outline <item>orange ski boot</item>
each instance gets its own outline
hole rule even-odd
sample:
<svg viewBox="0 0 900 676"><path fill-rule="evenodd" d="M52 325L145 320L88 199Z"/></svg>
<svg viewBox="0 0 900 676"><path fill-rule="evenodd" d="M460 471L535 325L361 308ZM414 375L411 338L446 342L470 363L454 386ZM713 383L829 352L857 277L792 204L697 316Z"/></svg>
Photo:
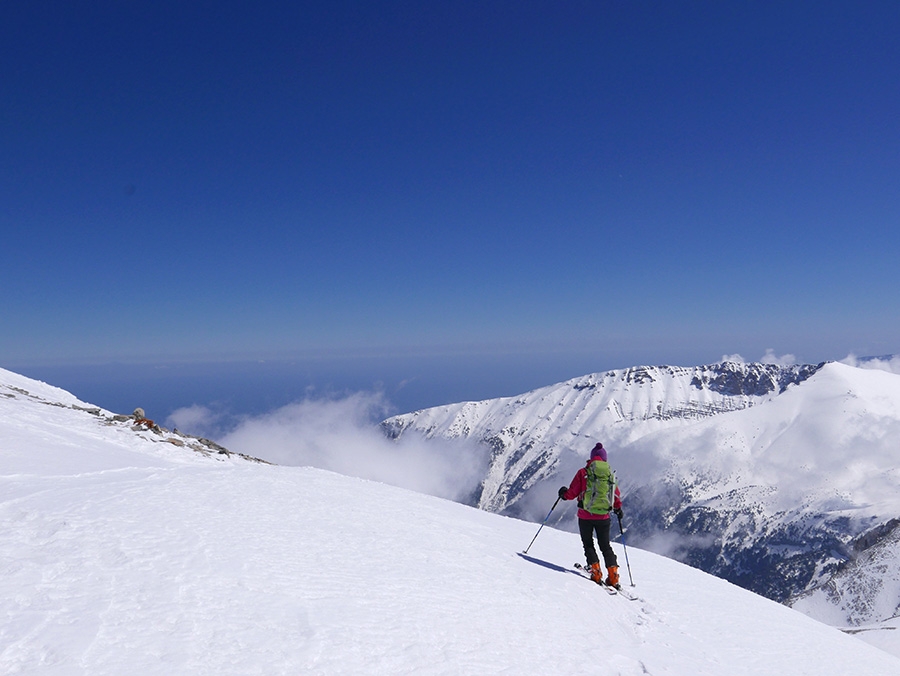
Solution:
<svg viewBox="0 0 900 676"><path fill-rule="evenodd" d="M618 566L613 566L608 568L608 576L606 580L606 584L613 587L618 588L620 584L619 581Z"/></svg>

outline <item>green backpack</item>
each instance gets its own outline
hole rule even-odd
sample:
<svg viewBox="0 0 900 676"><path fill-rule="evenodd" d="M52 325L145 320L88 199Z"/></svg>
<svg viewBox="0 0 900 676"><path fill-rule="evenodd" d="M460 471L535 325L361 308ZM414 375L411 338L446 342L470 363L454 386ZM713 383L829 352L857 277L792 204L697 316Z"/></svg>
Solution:
<svg viewBox="0 0 900 676"><path fill-rule="evenodd" d="M587 465L587 485L582 498L582 508L593 514L601 515L609 513L613 506L616 483L615 476L607 462L599 460L594 460Z"/></svg>

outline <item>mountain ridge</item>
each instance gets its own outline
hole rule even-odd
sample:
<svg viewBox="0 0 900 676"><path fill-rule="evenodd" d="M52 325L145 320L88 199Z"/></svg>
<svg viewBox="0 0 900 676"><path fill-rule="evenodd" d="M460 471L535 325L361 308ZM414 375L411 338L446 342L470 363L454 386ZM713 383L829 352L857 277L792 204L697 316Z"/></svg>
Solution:
<svg viewBox="0 0 900 676"><path fill-rule="evenodd" d="M727 362L699 367L638 367L585 376L514 397L434 408L385 420L382 427L389 436L464 437L480 441L490 455L490 466L476 504L484 509L540 521L559 483L567 483L595 441L602 440L625 488L630 541L723 577L780 602L795 602L824 586L859 558L852 543L881 542L886 523L900 512L900 468L891 440L900 435L900 377L883 371L865 370L834 362L789 366ZM874 615L848 612L844 620L851 625L873 620ZM881 585L893 598L894 615L900 607L900 596L887 581Z"/></svg>
<svg viewBox="0 0 900 676"><path fill-rule="evenodd" d="M824 365L782 366L725 362L701 367L640 366L586 375L512 397L440 406L388 418L380 424L388 438L397 438L411 428L427 438L438 436L451 439L472 436L491 447L492 464L477 504L480 508L507 513L516 504L522 491L529 488L557 467L560 453L578 450L574 443L553 433L552 427L565 428L572 437L593 437L599 429L619 442L610 429L621 423L663 421L690 421L752 406L810 377ZM537 458L531 451L540 444L551 449L539 452ZM503 458L502 468L498 469L496 458ZM503 482L509 475L512 479L507 488ZM554 408L564 408L562 416ZM541 423L553 420L552 426Z"/></svg>

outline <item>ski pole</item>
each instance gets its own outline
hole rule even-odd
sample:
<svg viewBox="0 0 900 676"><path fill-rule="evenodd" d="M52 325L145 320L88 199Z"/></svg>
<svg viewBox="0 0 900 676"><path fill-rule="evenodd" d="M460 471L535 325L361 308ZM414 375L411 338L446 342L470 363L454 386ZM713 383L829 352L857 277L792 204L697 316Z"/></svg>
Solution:
<svg viewBox="0 0 900 676"><path fill-rule="evenodd" d="M628 570L629 578L631 586L635 586L634 584L627 552L627 547L625 535L625 531L622 524L622 519L621 514L617 513L616 515L618 520L620 531L622 538L623 549L625 554L627 570Z"/></svg>
<svg viewBox="0 0 900 676"><path fill-rule="evenodd" d="M549 519L553 511L561 498L559 496L556 501L553 505L548 513L531 542L523 553L527 554L529 549L536 539L540 532L543 527Z"/></svg>

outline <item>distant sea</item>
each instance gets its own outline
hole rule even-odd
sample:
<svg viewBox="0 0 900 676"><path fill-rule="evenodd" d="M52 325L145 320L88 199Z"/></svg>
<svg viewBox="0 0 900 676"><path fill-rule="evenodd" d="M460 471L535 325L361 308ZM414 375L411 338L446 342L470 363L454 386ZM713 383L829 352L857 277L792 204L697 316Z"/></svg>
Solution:
<svg viewBox="0 0 900 676"><path fill-rule="evenodd" d="M148 417L162 423L176 410L196 405L204 406L233 419L262 414L305 399L338 398L361 391L382 393L388 404L388 415L457 402L512 396L589 373L623 365L601 365L587 355L463 355L421 356L310 358L292 360L172 363L28 366L4 368L67 390L80 399L116 413L129 413L141 406Z"/></svg>

